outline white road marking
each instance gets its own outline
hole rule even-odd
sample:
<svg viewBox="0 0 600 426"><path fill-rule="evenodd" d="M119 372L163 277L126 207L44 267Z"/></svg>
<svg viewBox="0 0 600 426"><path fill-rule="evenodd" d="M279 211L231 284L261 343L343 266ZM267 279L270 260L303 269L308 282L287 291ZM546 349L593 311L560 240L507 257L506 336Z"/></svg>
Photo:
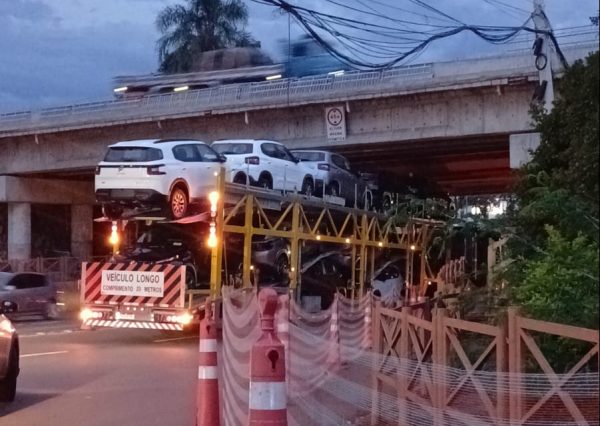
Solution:
<svg viewBox="0 0 600 426"><path fill-rule="evenodd" d="M45 332L37 332L34 334L21 334L20 333L19 338L28 338L35 337L50 336L69 333L74 333L80 331L78 328L77 330L71 329L64 329L66 330L61 330Z"/></svg>
<svg viewBox="0 0 600 426"><path fill-rule="evenodd" d="M20 358L24 358L42 356L51 355L64 354L69 352L67 351L56 351L52 352L46 352L40 353L24 354L20 355Z"/></svg>
<svg viewBox="0 0 600 426"><path fill-rule="evenodd" d="M159 343L173 341L198 338L196 337L198 336L187 336L183 337L171 338L155 340L152 342L156 343Z"/></svg>

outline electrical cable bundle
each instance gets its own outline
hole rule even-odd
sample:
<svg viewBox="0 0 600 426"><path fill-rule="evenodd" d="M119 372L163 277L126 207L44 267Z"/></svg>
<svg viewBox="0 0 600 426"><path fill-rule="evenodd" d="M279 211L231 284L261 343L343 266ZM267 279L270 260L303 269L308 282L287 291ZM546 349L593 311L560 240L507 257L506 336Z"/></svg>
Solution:
<svg viewBox="0 0 600 426"><path fill-rule="evenodd" d="M333 12L328 13L300 5L300 1L293 2L284 0L251 0L256 3L276 7L293 18L307 34L311 37L324 49L341 62L355 69L386 69L415 56L435 41L462 33L471 33L490 43L497 44L505 44L511 42L524 33L539 35L548 35L564 67L568 66L553 31L542 31L531 26L532 13L501 0L485 0L487 4L494 6L501 12L514 18L522 18L523 24L515 26L496 26L468 24L438 9L422 0L406 0L404 6L400 6L398 2L387 2L383 0L323 0L318 4L327 4Z"/></svg>

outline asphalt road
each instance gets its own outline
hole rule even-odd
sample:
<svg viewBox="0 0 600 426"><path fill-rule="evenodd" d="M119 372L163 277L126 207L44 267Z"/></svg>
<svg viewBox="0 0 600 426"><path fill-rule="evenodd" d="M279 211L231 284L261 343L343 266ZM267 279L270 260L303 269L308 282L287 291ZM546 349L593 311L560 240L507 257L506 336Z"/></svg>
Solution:
<svg viewBox="0 0 600 426"><path fill-rule="evenodd" d="M18 379L16 400L12 403L0 405L0 425L20 426L109 425L194 425L197 376L197 336L146 330L123 330L101 329L93 331L80 331L75 320L49 321L31 320L14 322L20 336L21 350L21 372Z"/></svg>

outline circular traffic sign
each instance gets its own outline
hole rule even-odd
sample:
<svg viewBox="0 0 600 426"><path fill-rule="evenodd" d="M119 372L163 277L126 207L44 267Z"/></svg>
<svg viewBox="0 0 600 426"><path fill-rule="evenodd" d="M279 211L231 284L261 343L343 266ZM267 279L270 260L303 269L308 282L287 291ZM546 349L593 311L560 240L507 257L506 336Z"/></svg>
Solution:
<svg viewBox="0 0 600 426"><path fill-rule="evenodd" d="M333 108L328 111L327 115L327 119L328 123L332 126L339 126L341 123L343 118L343 114L340 108Z"/></svg>

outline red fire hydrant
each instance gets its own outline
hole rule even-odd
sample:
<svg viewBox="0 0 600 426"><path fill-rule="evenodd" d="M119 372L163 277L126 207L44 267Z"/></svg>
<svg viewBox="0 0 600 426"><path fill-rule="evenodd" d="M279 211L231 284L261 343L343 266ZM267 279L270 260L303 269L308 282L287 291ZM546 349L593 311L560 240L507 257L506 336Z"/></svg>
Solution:
<svg viewBox="0 0 600 426"><path fill-rule="evenodd" d="M285 374L285 353L283 345L276 335L274 329L274 315L277 307L278 295L273 289L266 288L261 290L258 296L261 314L261 323L262 335L252 347L250 363L249 424L255 426L263 425L276 426L287 426L287 400Z"/></svg>
<svg viewBox="0 0 600 426"><path fill-rule="evenodd" d="M199 342L199 361L197 395L197 403L196 426L219 426L220 422L219 392L218 383L217 350L217 328L213 316L212 302L208 297L205 303L205 311L204 318L200 321Z"/></svg>

